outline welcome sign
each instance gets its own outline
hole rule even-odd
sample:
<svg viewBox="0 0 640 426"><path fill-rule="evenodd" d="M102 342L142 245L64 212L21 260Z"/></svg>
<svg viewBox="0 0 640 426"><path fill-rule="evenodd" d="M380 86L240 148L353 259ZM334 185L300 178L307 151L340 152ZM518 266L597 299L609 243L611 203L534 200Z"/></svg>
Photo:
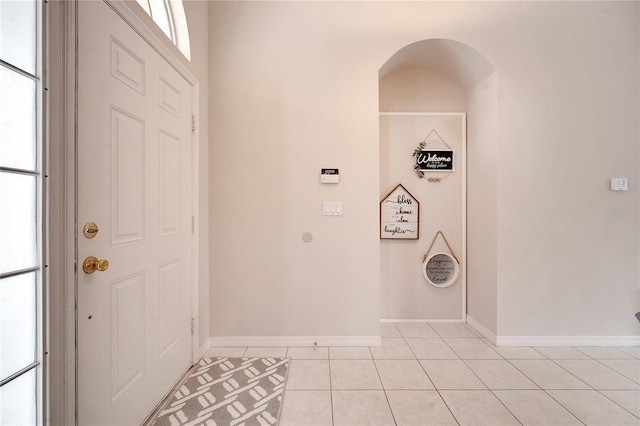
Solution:
<svg viewBox="0 0 640 426"><path fill-rule="evenodd" d="M454 150L421 150L416 153L415 158L416 163L415 165L415 169L423 172L454 171Z"/></svg>

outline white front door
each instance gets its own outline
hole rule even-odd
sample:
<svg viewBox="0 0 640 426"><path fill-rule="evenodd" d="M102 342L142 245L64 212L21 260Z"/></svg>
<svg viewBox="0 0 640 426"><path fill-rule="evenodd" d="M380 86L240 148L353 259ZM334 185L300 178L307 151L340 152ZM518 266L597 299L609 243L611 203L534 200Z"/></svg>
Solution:
<svg viewBox="0 0 640 426"><path fill-rule="evenodd" d="M78 424L140 424L191 364L191 270L192 213L191 205L192 129L192 86L104 2L79 1L78 5L77 204L77 328ZM83 271L83 261L90 256L108 260L108 269L89 273ZM89 222L95 223L98 229L93 238L86 237L82 229ZM104 269L106 262L99 262L93 266Z"/></svg>

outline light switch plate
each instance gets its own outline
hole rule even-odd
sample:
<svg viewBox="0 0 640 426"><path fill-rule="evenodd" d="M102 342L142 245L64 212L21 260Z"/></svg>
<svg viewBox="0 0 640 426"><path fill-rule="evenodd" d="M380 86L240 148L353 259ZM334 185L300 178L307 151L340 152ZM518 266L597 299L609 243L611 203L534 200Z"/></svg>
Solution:
<svg viewBox="0 0 640 426"><path fill-rule="evenodd" d="M324 201L323 204L323 215L326 216L342 216L343 214L343 204L342 202L330 201Z"/></svg>

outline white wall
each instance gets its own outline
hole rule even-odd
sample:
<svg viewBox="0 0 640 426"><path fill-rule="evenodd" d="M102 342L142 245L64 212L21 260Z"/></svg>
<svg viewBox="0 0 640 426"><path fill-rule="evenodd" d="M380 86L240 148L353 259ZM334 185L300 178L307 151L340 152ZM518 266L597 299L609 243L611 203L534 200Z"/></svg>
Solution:
<svg viewBox="0 0 640 426"><path fill-rule="evenodd" d="M530 15L530 25L518 20L506 21L501 31L518 37L505 37L503 49L496 58L499 80L498 259L498 332L504 336L531 335L639 335L638 321L632 316L638 309L639 268L638 261L638 217L606 217L608 208L634 213L638 208L638 113L638 3L606 3L521 4L511 10L519 16ZM624 194L608 191L608 179L617 176L628 176L631 190ZM543 21L544 32L532 23ZM518 58L508 61L505 55L510 52Z"/></svg>
<svg viewBox="0 0 640 426"><path fill-rule="evenodd" d="M379 102L381 112L466 112L466 93L451 77L428 68L407 68L394 71L380 79Z"/></svg>
<svg viewBox="0 0 640 426"><path fill-rule="evenodd" d="M420 39L443 38L462 42L485 56L497 71L496 146L496 266L487 273L498 278L495 319L492 306L479 320L502 336L637 335L639 326L632 314L638 310L639 267L638 184L639 155L638 4L601 2L218 2L209 4L210 99L211 311L211 335L375 335L379 316L378 195L378 69L399 49ZM343 181L336 187L320 186L317 176L321 167L340 167ZM321 200L344 201L345 216L327 219L320 215ZM606 189L609 177L629 177L630 192L614 194ZM301 234L307 230L315 235L313 243L302 243ZM622 217L607 217L611 208L628 213ZM479 240L471 250L484 250Z"/></svg>
<svg viewBox="0 0 640 426"><path fill-rule="evenodd" d="M497 241L498 237L497 228L498 137L497 131L498 123L498 81L496 71L467 91L467 133L468 137L467 152L467 266L467 308L468 320L478 322L492 334L497 335L497 323L498 305L497 294L498 276Z"/></svg>
<svg viewBox="0 0 640 426"><path fill-rule="evenodd" d="M335 41L328 41L317 24L314 10L323 5L290 3L212 3L210 7L211 133L211 274L214 285L211 299L212 335L220 336L379 336L379 261L378 234L377 62L352 55L352 48L336 50ZM340 168L341 182L337 185L320 185L319 176L322 167ZM344 202L344 215L340 217L322 217L322 200ZM312 232L314 239L309 243L302 242L304 232ZM353 83L368 72L364 84Z"/></svg>

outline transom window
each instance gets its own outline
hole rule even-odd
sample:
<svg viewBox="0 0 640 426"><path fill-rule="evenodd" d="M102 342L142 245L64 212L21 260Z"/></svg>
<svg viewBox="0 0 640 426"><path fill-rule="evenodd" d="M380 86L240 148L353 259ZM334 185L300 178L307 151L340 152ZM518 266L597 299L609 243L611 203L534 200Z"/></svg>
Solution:
<svg viewBox="0 0 640 426"><path fill-rule="evenodd" d="M190 42L184 6L181 0L136 0L138 3L154 21L170 40L174 43L187 59L191 60L190 53Z"/></svg>

